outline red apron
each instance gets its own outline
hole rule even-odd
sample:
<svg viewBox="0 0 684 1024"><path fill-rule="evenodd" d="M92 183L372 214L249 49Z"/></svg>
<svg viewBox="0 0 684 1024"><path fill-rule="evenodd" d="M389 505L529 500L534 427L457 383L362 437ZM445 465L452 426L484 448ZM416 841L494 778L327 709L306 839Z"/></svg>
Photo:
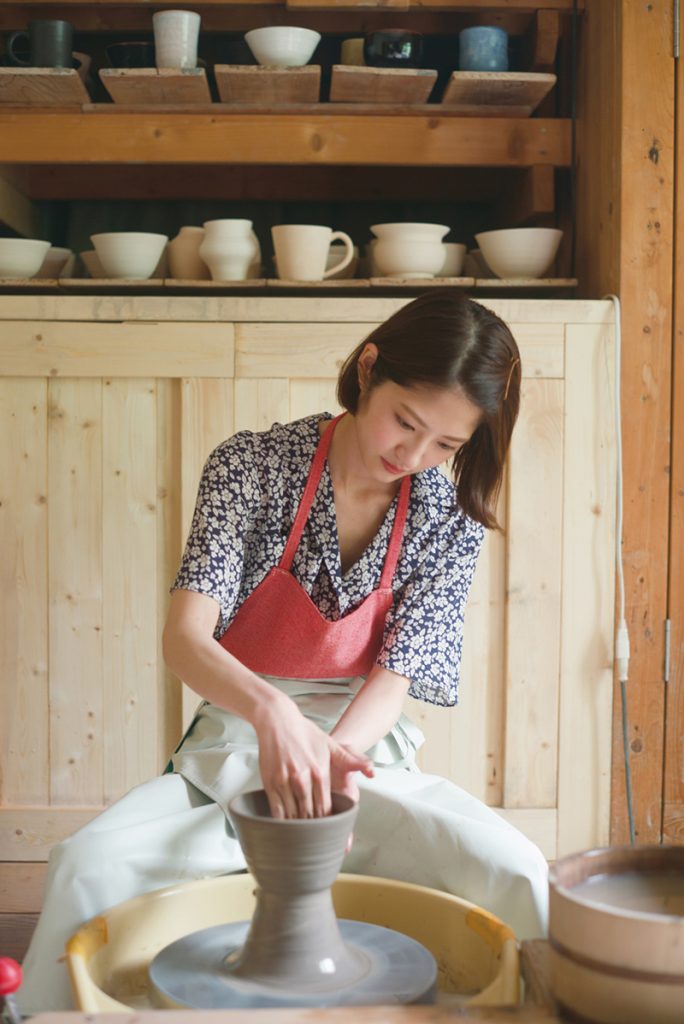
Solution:
<svg viewBox="0 0 684 1024"><path fill-rule="evenodd" d="M402 479L394 521L379 586L350 613L336 621L326 620L290 570L319 482L335 428L341 416L337 416L319 442L295 519L279 564L273 568L241 606L232 622L219 640L220 644L246 666L256 673L295 679L332 679L366 675L373 666L381 646L386 616L393 600L392 582L401 545L410 491L410 476Z"/></svg>

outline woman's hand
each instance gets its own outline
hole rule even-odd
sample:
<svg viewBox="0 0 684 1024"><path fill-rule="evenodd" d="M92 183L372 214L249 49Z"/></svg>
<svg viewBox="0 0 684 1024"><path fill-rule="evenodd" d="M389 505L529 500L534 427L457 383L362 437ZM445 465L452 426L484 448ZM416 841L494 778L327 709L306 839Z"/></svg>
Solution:
<svg viewBox="0 0 684 1024"><path fill-rule="evenodd" d="M373 774L372 762L368 757L340 744L303 716L294 703L288 698L284 701L270 702L254 723L259 745L259 762L263 785L269 801L271 813L275 818L306 818L326 816L331 812L331 790L344 792L358 800L358 788L353 779L354 772L361 771L370 778Z"/></svg>

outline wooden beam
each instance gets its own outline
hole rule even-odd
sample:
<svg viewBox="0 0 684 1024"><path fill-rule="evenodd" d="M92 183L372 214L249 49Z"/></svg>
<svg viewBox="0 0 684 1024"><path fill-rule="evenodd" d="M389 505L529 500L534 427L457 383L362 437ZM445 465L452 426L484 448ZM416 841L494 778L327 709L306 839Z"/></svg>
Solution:
<svg viewBox="0 0 684 1024"><path fill-rule="evenodd" d="M556 10L540 9L535 12L533 27L524 47L524 65L527 70L538 72L552 71L555 65L558 42L560 37L561 25L560 13Z"/></svg>
<svg viewBox="0 0 684 1024"><path fill-rule="evenodd" d="M622 405L624 420L624 503L623 556L625 573L626 617L630 632L631 656L627 691L631 771L638 842L660 842L663 787L665 693L663 678L667 598L670 468L670 409L673 274L673 250L675 62L672 51L672 4L636 4L623 0L617 5L621 60L614 74L621 88L619 167L621 174L619 288L622 305ZM616 687L614 725L613 842L621 842L628 838L620 718L619 692ZM648 87L635 88L635 82L648 83ZM591 173L601 175L600 165Z"/></svg>
<svg viewBox="0 0 684 1024"><path fill-rule="evenodd" d="M568 166L570 161L570 125L566 120L538 119L459 118L446 116L441 111L425 114L351 116L345 113L333 115L317 113L275 114L195 113L191 114L126 112L36 112L23 109L14 112L0 111L0 134L4 143L7 163L73 163L76 154L85 165L152 162L159 164L332 164L428 166Z"/></svg>
<svg viewBox="0 0 684 1024"><path fill-rule="evenodd" d="M0 176L0 222L21 236L32 238L38 237L40 220L37 209L28 197L7 180L4 176Z"/></svg>
<svg viewBox="0 0 684 1024"><path fill-rule="evenodd" d="M684 223L681 205L684 198L684 101L684 72L678 60L676 67L677 119L675 136L677 176L675 187L678 204L675 222L675 275L674 292L672 419L671 433L672 443L671 477L669 597L668 616L671 624L670 645L670 672L666 692L665 779L663 837L666 842L684 844L684 537L684 301L681 290L684 286Z"/></svg>

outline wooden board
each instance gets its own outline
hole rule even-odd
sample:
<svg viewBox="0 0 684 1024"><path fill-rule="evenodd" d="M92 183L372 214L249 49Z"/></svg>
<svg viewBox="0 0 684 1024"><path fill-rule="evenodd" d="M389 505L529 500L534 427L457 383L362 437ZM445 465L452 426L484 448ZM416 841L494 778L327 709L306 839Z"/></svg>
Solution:
<svg viewBox="0 0 684 1024"><path fill-rule="evenodd" d="M153 104L181 104L208 103L212 101L204 68L177 69L173 68L137 68L135 69L101 69L99 73L101 80L114 102L132 105Z"/></svg>
<svg viewBox="0 0 684 1024"><path fill-rule="evenodd" d="M240 65L225 65L217 64L214 69L219 96L222 102L235 103L263 104L277 106L289 103L316 103L320 97L320 87L321 69L319 65L309 65L301 67L275 67Z"/></svg>
<svg viewBox="0 0 684 1024"><path fill-rule="evenodd" d="M59 106L89 103L91 98L76 69L60 68L10 68L0 67L0 103L34 106Z"/></svg>
<svg viewBox="0 0 684 1024"><path fill-rule="evenodd" d="M442 105L457 109L462 116L529 117L557 82L555 74L511 72L473 72L453 71L441 101Z"/></svg>
<svg viewBox="0 0 684 1024"><path fill-rule="evenodd" d="M421 69L375 68L340 65L333 65L332 70L330 92L330 102L388 103L401 104L426 103L437 79L437 70Z"/></svg>

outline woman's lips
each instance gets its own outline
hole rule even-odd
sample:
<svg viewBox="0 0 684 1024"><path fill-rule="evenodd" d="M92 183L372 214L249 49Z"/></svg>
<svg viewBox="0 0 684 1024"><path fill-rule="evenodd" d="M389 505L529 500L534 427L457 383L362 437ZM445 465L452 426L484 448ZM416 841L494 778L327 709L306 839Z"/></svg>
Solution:
<svg viewBox="0 0 684 1024"><path fill-rule="evenodd" d="M395 466L383 458L381 456L381 461L386 471L394 475L405 475L405 471Z"/></svg>

